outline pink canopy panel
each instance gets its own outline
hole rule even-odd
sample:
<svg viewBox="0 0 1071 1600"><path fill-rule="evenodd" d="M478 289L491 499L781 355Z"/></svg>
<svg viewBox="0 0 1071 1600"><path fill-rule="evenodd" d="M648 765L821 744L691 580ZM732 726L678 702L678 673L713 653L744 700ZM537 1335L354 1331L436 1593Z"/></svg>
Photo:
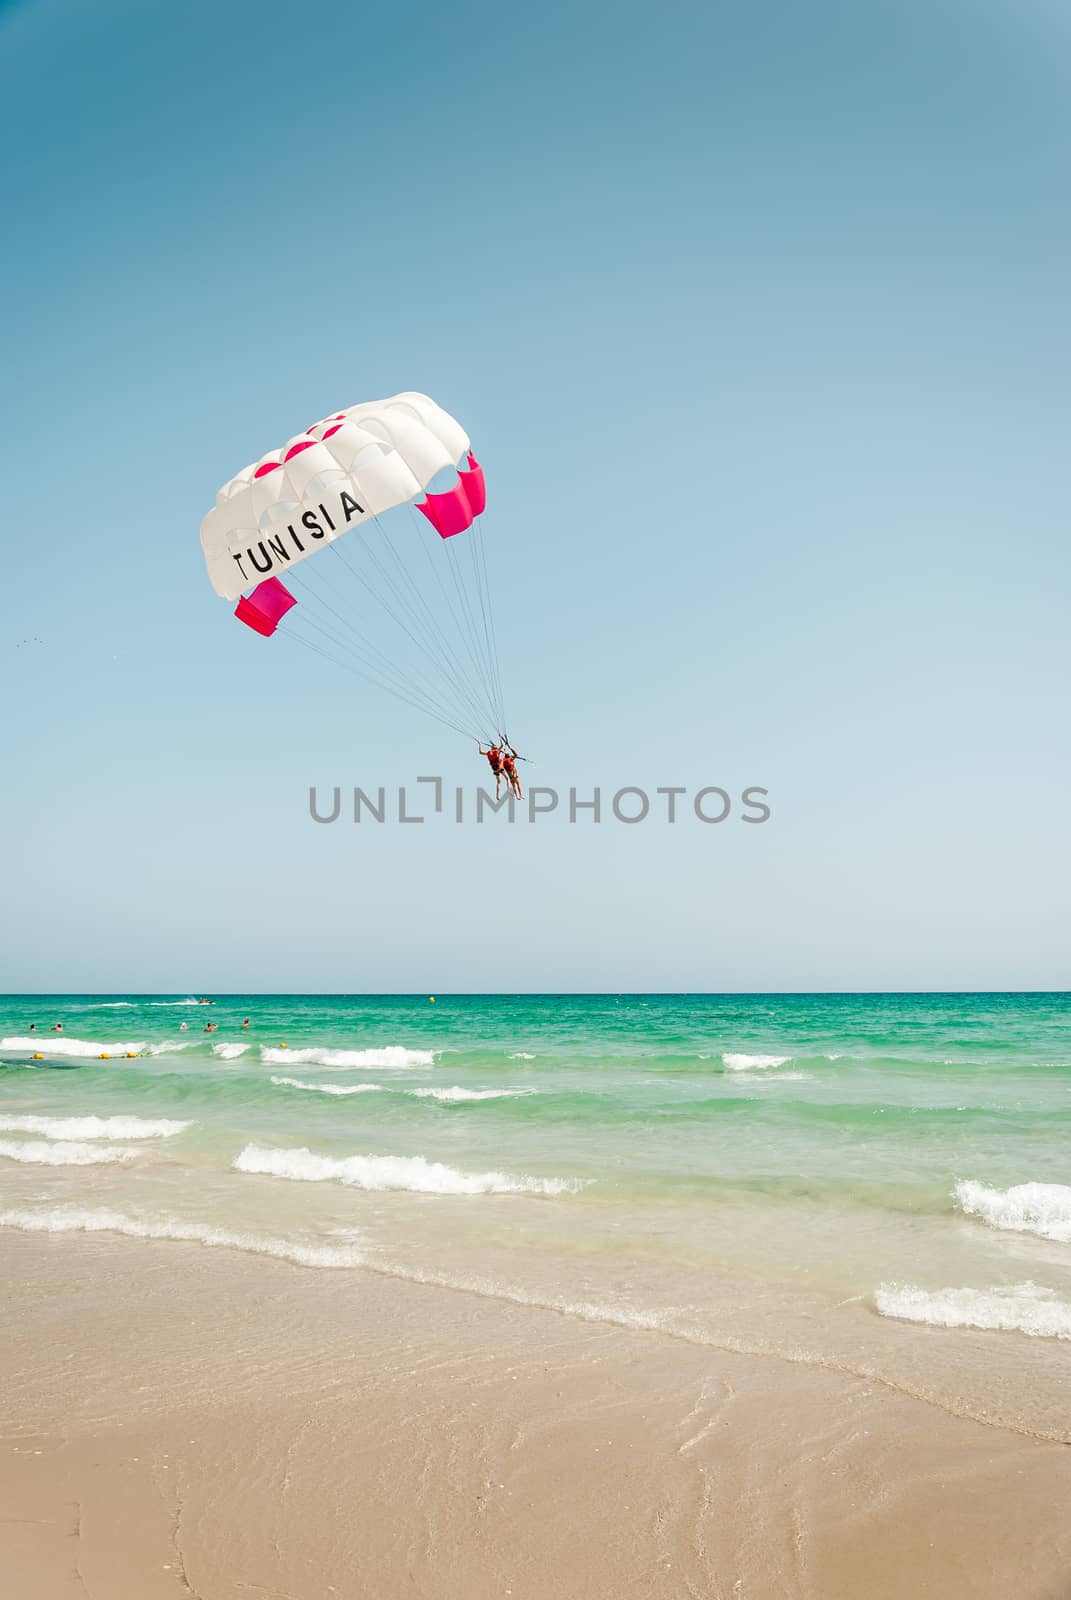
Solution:
<svg viewBox="0 0 1071 1600"><path fill-rule="evenodd" d="M483 513L486 503L486 490L483 470L470 450L467 456L468 468L459 470L457 484L451 490L437 494L429 494L417 507L428 519L444 539L451 537L470 527L474 519Z"/></svg>
<svg viewBox="0 0 1071 1600"><path fill-rule="evenodd" d="M284 615L297 603L295 598L276 577L271 577L258 585L251 595L240 598L234 613L236 617L258 633L266 637L272 635Z"/></svg>

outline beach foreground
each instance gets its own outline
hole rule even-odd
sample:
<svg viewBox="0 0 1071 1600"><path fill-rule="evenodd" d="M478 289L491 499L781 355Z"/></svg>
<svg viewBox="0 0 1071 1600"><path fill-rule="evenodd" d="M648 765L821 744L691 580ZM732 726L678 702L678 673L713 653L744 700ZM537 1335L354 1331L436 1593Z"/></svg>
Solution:
<svg viewBox="0 0 1071 1600"><path fill-rule="evenodd" d="M0 1563L7 1595L148 1600L191 1593L201 1600L318 1600L330 1596L492 1597L726 1596L728 1600L902 1600L922 1596L1055 1600L1071 1586L1071 1449L955 1415L879 1383L769 1357L743 1355L363 1271L340 1273L180 1243L6 1233L0 1239L6 1306L0 1351L7 1392L0 1456Z"/></svg>

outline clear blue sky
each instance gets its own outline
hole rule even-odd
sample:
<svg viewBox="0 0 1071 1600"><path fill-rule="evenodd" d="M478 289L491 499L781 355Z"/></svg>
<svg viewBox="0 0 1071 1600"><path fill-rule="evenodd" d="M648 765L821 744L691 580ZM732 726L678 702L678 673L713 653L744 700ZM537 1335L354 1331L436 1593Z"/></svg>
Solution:
<svg viewBox="0 0 1071 1600"><path fill-rule="evenodd" d="M715 4L303 8L268 0L146 5L143 0L28 0L0 7L0 133L5 151L4 548L0 641L4 667L0 983L7 989L806 989L1068 986L1069 594L1071 23L1045 0ZM495 587L513 732L547 784L768 786L774 815L766 826L316 828L305 815L307 784L395 784L423 772L474 784L480 771L456 736L293 651L276 653L234 622L203 574L197 527L220 482L318 415L403 388L424 389L466 422L489 473Z"/></svg>

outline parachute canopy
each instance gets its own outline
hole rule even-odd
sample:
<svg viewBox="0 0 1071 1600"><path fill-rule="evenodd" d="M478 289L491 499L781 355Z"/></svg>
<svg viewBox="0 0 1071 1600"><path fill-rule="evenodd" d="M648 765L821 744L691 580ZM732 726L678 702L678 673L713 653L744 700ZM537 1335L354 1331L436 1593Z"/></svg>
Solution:
<svg viewBox="0 0 1071 1600"><path fill-rule="evenodd" d="M468 456L468 468L449 492L430 496L421 508L444 537L465 530L485 505L482 472L471 455L469 438L459 424L425 395L411 392L353 407L325 419L247 467L219 490L214 506L201 523L201 540L209 575L217 594L232 600L268 574L276 575L315 553L318 543L417 497L437 474Z"/></svg>
<svg viewBox="0 0 1071 1600"><path fill-rule="evenodd" d="M479 521L486 504L485 476L462 426L421 392L407 392L334 413L245 468L221 488L200 529L208 575L218 595L238 602L234 615L258 634L271 637L286 618L282 633L462 732L483 736L502 733L505 719L485 557ZM422 517L380 520L415 501ZM368 612L368 597L393 621L393 631ZM468 562L452 548L457 535L467 534ZM337 558L294 569L329 550ZM363 604L355 608L352 580L356 580ZM305 592L296 597L287 586L292 582Z"/></svg>

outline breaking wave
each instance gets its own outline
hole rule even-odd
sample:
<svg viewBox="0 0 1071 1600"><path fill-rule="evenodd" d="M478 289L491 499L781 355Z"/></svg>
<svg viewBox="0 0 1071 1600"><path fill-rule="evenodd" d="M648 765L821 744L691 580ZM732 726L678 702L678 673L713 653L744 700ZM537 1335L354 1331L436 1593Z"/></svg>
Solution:
<svg viewBox="0 0 1071 1600"><path fill-rule="evenodd" d="M955 1196L964 1212L979 1217L993 1228L1027 1233L1058 1242L1071 1242L1071 1186L1031 1182L1001 1190L975 1181L963 1180L955 1185Z"/></svg>
<svg viewBox="0 0 1071 1600"><path fill-rule="evenodd" d="M409 1049L399 1046L388 1046L376 1049L360 1050L345 1050L314 1047L297 1049L261 1047L260 1056L263 1063L279 1065L317 1065L333 1068L403 1068L430 1067L434 1065L435 1052Z"/></svg>
<svg viewBox="0 0 1071 1600"><path fill-rule="evenodd" d="M248 1043L240 1042L219 1042L212 1045L212 1054L221 1060L231 1060L239 1058L249 1049Z"/></svg>
<svg viewBox="0 0 1071 1600"><path fill-rule="evenodd" d="M1014 1331L1037 1337L1071 1339L1071 1304L1058 1300L1055 1291L1029 1282L980 1290L968 1288L948 1288L930 1291L914 1285L891 1283L881 1285L874 1295L875 1306L882 1316L945 1328L973 1328L992 1331Z"/></svg>
<svg viewBox="0 0 1071 1600"><path fill-rule="evenodd" d="M789 1056L779 1056L759 1054L733 1053L724 1053L721 1058L723 1066L730 1071L746 1071L758 1069L775 1068L783 1066L793 1058Z"/></svg>
<svg viewBox="0 0 1071 1600"><path fill-rule="evenodd" d="M532 1060L537 1058L534 1054L521 1051L510 1053L508 1058L512 1060Z"/></svg>
<svg viewBox="0 0 1071 1600"><path fill-rule="evenodd" d="M409 1095L422 1098L430 1098L443 1102L467 1102L528 1096L538 1092L532 1088L506 1089L468 1089L458 1086L448 1088L420 1087L402 1091Z"/></svg>
<svg viewBox="0 0 1071 1600"><path fill-rule="evenodd" d="M167 1119L146 1119L135 1116L118 1116L52 1117L28 1114L0 1117L0 1131L36 1133L51 1139L72 1140L160 1138L173 1136L192 1126L192 1122Z"/></svg>
<svg viewBox="0 0 1071 1600"><path fill-rule="evenodd" d="M146 1048L146 1041L111 1043L93 1042L50 1033L0 1038L0 1047L46 1055L95 1058L103 1053L118 1057L130 1053L137 1054Z"/></svg>
<svg viewBox="0 0 1071 1600"><path fill-rule="evenodd" d="M367 1083L351 1086L316 1083L285 1077L271 1076L272 1085L283 1086L335 1096L348 1096L363 1093L381 1091L381 1086Z"/></svg>
<svg viewBox="0 0 1071 1600"><path fill-rule="evenodd" d="M772 1071L758 1072L740 1072L739 1081L752 1081L764 1083L793 1081L794 1082L813 1081L813 1074L801 1071L790 1071L786 1072Z"/></svg>
<svg viewBox="0 0 1071 1600"><path fill-rule="evenodd" d="M469 1174L420 1156L356 1156L337 1158L318 1155L307 1149L267 1149L250 1144L233 1160L233 1169L247 1173L275 1176L298 1181L334 1181L367 1190L380 1191L393 1190L446 1195L472 1195L494 1193L522 1193L552 1195L577 1192L582 1186L582 1180L514 1178L500 1172Z"/></svg>
<svg viewBox="0 0 1071 1600"><path fill-rule="evenodd" d="M79 1166L113 1163L128 1163L138 1156L137 1150L120 1147L108 1147L83 1143L56 1141L18 1141L0 1140L0 1156L26 1164L60 1166L68 1165Z"/></svg>
<svg viewBox="0 0 1071 1600"><path fill-rule="evenodd" d="M137 1238L170 1240L231 1248L291 1261L299 1265L333 1267L353 1267L362 1265L362 1255L356 1245L312 1246L274 1238L264 1238L196 1223L186 1223L176 1219L142 1220L104 1209L88 1210L56 1209L41 1211L19 1210L0 1211L0 1225L30 1232L62 1233L71 1232L111 1232Z"/></svg>
<svg viewBox="0 0 1071 1600"><path fill-rule="evenodd" d="M372 1092L386 1092L450 1103L471 1102L533 1095L539 1091L532 1088L468 1089L460 1086L446 1087L420 1087L395 1090L386 1085L366 1083L355 1085L339 1085L313 1082L289 1077L272 1076L271 1083L277 1086L283 1086L340 1097Z"/></svg>

